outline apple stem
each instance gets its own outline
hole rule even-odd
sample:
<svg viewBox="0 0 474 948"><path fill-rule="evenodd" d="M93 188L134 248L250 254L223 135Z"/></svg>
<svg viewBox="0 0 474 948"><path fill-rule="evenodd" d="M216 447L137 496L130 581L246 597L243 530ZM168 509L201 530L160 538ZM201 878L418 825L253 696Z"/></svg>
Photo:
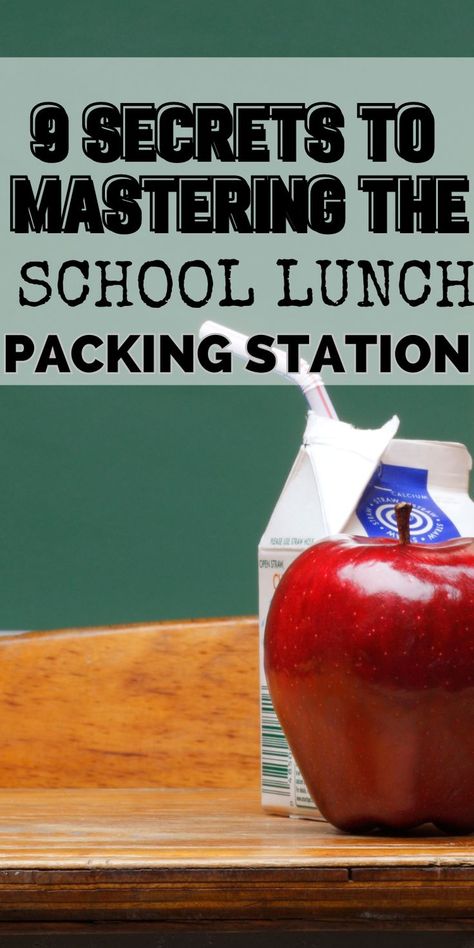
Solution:
<svg viewBox="0 0 474 948"><path fill-rule="evenodd" d="M400 502L395 505L395 509L399 539L399 543L402 545L406 545L410 544L410 531L409 524L412 508L412 504L405 502Z"/></svg>

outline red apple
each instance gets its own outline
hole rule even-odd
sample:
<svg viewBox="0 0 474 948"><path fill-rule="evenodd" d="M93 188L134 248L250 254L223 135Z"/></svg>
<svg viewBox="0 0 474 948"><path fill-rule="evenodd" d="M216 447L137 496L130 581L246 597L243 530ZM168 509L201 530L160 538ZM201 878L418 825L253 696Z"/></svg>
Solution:
<svg viewBox="0 0 474 948"><path fill-rule="evenodd" d="M430 822L443 829L460 832L474 830L474 539L459 539L431 545L410 544L408 527L411 505L399 504L397 511L400 541L342 536L322 541L299 556L283 576L272 601L265 632L265 668L273 704L305 782L323 816L340 829L358 831L381 827L399 830Z"/></svg>

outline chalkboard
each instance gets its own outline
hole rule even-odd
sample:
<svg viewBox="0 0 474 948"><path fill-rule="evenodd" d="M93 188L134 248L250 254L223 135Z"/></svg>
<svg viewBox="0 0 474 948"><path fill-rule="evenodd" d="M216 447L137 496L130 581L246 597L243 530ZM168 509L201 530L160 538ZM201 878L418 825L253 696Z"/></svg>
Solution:
<svg viewBox="0 0 474 948"><path fill-rule="evenodd" d="M0 397L0 628L29 628L252 612L256 611L256 550L258 539L298 447L304 425L304 407L298 391L287 388L192 388L3 388ZM59 0L21 0L15 4L2 4L1 56L323 55L470 55L474 11L470 0L457 0L455 16L444 4L433 5L431 1L345 0L299 0L295 3L241 1L238 5L189 0L171 4L102 0L83 0L74 7ZM472 389L339 388L333 394L340 416L359 425L378 425L396 410L401 415L403 436L463 440L474 450Z"/></svg>
<svg viewBox="0 0 474 948"><path fill-rule="evenodd" d="M298 448L305 422L305 405L298 391L291 386L259 388L153 387L3 388L0 399L0 518L2 541L0 548L0 628L41 628L80 624L126 622L178 617L255 613L257 606L256 570L258 541ZM362 426L378 425L396 411L402 419L401 436L461 440L474 449L471 388L335 388L332 392L340 417Z"/></svg>

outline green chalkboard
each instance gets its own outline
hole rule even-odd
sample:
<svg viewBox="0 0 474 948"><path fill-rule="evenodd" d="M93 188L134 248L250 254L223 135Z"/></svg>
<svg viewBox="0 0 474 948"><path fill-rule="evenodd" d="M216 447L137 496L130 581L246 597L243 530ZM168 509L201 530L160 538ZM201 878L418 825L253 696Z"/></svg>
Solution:
<svg viewBox="0 0 474 948"><path fill-rule="evenodd" d="M0 628L30 628L256 612L256 544L298 447L304 424L304 405L297 390L286 388L106 388L5 388L0 389ZM147 0L84 0L73 7L61 0L2 2L1 56L304 55L469 55L474 21L472 1L378 0L308 0L294 3L242 0L237 6L211 0L166 3ZM402 419L401 436L463 440L474 450L472 389L339 388L333 394L340 416L363 426L381 423L396 410Z"/></svg>

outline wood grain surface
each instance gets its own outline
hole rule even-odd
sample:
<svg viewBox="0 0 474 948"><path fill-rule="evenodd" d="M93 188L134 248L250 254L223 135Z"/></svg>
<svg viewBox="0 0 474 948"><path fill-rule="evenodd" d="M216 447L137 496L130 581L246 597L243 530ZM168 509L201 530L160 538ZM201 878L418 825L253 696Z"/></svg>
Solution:
<svg viewBox="0 0 474 948"><path fill-rule="evenodd" d="M297 928L315 928L336 925L356 927L366 921L396 927L424 925L429 918L433 927L460 924L463 928L474 926L474 837L447 838L426 827L422 836L403 838L350 836L334 830L326 824L264 815L254 790L30 790L0 791L0 922L154 921L192 931L194 925L249 927L259 928L290 924Z"/></svg>
<svg viewBox="0 0 474 948"><path fill-rule="evenodd" d="M12 634L0 638L0 742L2 766L0 797L0 936L12 930L65 931L110 930L159 931L351 930L366 929L474 930L474 837L446 837L425 826L421 833L396 837L344 835L323 822L297 820L263 814L259 800L258 630L256 620L243 618L84 630Z"/></svg>
<svg viewBox="0 0 474 948"><path fill-rule="evenodd" d="M0 787L134 787L145 786L258 787L259 778L258 622L251 618L162 623L146 625L14 634L0 637Z"/></svg>

